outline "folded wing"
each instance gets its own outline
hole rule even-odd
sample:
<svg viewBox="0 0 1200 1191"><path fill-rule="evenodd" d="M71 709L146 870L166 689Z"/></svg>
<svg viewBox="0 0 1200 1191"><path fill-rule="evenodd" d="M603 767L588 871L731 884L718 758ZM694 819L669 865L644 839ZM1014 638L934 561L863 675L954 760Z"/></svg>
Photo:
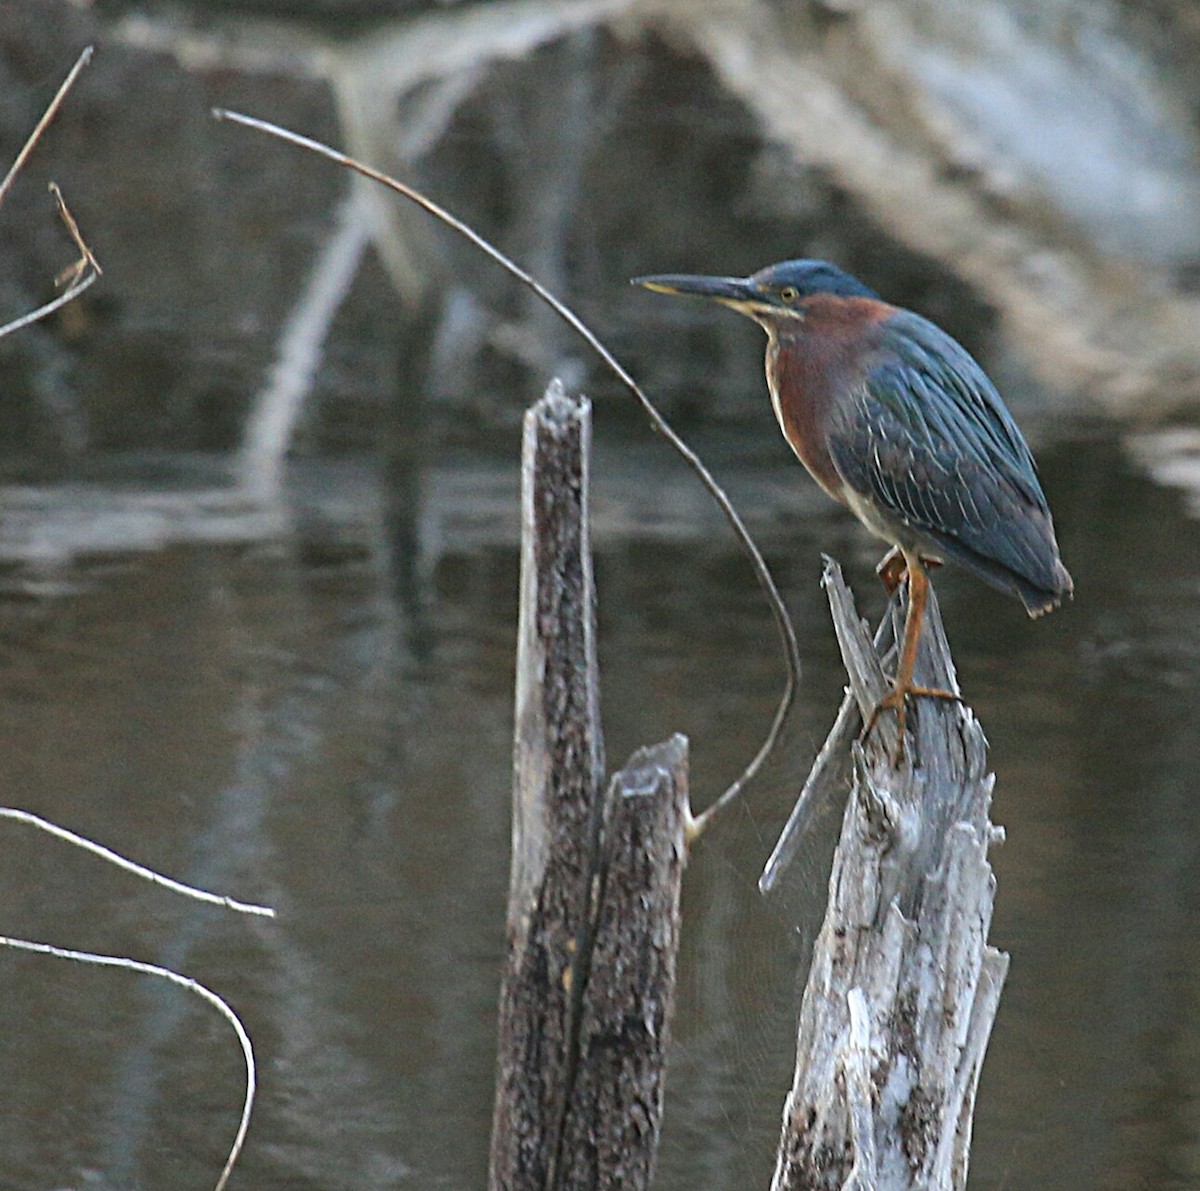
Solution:
<svg viewBox="0 0 1200 1191"><path fill-rule="evenodd" d="M952 337L916 314L900 311L879 326L879 341L854 400L841 412L830 438L830 455L844 482L894 524L897 540L959 563L993 586L1019 595L1032 615L1056 606L1073 586L1060 560L1052 522L1030 450L996 390L977 363Z"/></svg>

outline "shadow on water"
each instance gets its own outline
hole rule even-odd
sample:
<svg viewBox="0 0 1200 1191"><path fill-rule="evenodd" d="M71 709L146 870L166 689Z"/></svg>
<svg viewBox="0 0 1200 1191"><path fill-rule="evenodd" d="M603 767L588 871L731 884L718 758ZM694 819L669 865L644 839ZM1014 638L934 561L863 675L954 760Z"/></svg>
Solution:
<svg viewBox="0 0 1200 1191"><path fill-rule="evenodd" d="M365 470L301 466L294 475L289 525L258 540L189 542L8 564L1 618L0 745L6 758L6 797L187 880L277 906L279 921L249 923L175 902L8 827L2 894L9 932L168 963L215 986L244 1013L263 1063L260 1100L241 1177L258 1187L471 1186L484 1179L507 862L509 758L516 573L515 463L461 453L409 479L421 498L398 581L386 530L388 501ZM1175 495L1147 484L1111 438L1082 430L1042 454L1079 600L1042 623L954 571L939 575L939 593L965 689L990 736L998 779L994 818L1006 827L993 938L1014 957L980 1096L974 1169L980 1186L1041 1187L1050 1168L1060 1187L1176 1186L1194 1142L1197 880L1195 865L1200 596L1192 565L1200 532ZM781 754L729 820L697 850L686 880L684 957L659 1187L766 1185L790 1060L796 976L817 925L836 813L807 846L782 896L762 904L753 882L839 698L841 678L817 580L821 549L842 555L872 616L883 606L870 574L875 551L852 524L811 496L767 436L702 443L761 536L796 616L805 662L802 693ZM15 1021L0 1056L7 1177L19 1184L123 1186L203 1183L237 1119L238 1055L222 1026L184 996L120 974L54 970L26 957L4 963L0 989ZM605 726L612 758L677 729L691 735L697 801L721 788L760 739L782 679L769 616L744 564L659 445L602 438L597 449L595 503ZM86 502L132 500L129 484L97 484ZM70 517L51 501L43 525Z"/></svg>

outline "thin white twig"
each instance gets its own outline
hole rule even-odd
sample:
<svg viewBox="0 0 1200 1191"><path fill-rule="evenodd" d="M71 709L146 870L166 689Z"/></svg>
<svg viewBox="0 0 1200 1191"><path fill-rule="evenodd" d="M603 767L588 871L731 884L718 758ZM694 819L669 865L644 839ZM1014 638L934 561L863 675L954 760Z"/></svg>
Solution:
<svg viewBox="0 0 1200 1191"><path fill-rule="evenodd" d="M80 254L79 260L56 279L56 284L63 284L69 276L73 284L84 274L89 267L98 275L103 273L101 266L90 248L85 241L57 183L51 180L48 187L54 197L59 215Z"/></svg>
<svg viewBox="0 0 1200 1191"><path fill-rule="evenodd" d="M246 1068L246 1091L240 1120L231 1149L214 1190L223 1191L242 1148L248 1128L256 1089L256 1068L252 1044L248 1034L234 1010L218 995L197 981L166 968L125 957L84 952L0 935L0 946L77 962L118 968L162 978L199 996L218 1010L231 1025L241 1046Z"/></svg>
<svg viewBox="0 0 1200 1191"><path fill-rule="evenodd" d="M0 326L0 338L12 333L51 314L74 299L96 281L98 273L91 273L53 300L9 323Z"/></svg>
<svg viewBox="0 0 1200 1191"><path fill-rule="evenodd" d="M80 252L80 259L65 271L58 283L69 278L71 283L65 292L37 309L0 327L0 339L46 317L71 301L89 287L102 272L99 263L83 238L57 184L50 182L50 189L54 195L60 217ZM81 54L20 151L0 186L0 204L1 206L16 177L40 139L45 129L54 118L79 74L92 57L94 47L88 46ZM92 274L84 276L90 267Z"/></svg>
<svg viewBox="0 0 1200 1191"><path fill-rule="evenodd" d="M27 811L8 807L0 807L0 818L6 818L31 825L55 837L96 855L124 870L152 883L193 899L220 906L241 913L275 918L275 910L267 906L241 902L230 897L214 894L174 880L126 858L106 847Z"/></svg>
<svg viewBox="0 0 1200 1191"><path fill-rule="evenodd" d="M673 430L644 391L579 316L538 281L467 224L416 189L325 144L264 120L221 108L212 109L216 120L228 121L262 132L318 155L389 188L428 212L467 240L541 299L589 346L639 403L654 429L682 457L717 504L750 560L755 575L766 596L782 640L786 672L785 686L766 736L740 775L704 812L690 820L687 838L689 843L699 836L716 815L726 808L755 776L773 750L794 701L800 678L800 659L798 643L789 614L765 560L729 498L694 451Z"/></svg>
<svg viewBox="0 0 1200 1191"><path fill-rule="evenodd" d="M82 52L17 156L0 186L0 204L2 204L16 177L41 137L45 129L54 118L79 74L91 59L94 50L94 46L88 46Z"/></svg>

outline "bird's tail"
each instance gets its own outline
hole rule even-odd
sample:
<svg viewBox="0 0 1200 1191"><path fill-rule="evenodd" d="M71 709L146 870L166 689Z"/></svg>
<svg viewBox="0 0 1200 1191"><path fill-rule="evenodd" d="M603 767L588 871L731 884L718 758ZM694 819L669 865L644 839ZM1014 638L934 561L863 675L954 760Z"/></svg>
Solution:
<svg viewBox="0 0 1200 1191"><path fill-rule="evenodd" d="M1052 583L1050 587L1033 586L1023 582L1018 585L1018 593L1030 617L1037 618L1055 609L1066 599L1073 598L1074 584L1071 576L1059 558L1054 558Z"/></svg>

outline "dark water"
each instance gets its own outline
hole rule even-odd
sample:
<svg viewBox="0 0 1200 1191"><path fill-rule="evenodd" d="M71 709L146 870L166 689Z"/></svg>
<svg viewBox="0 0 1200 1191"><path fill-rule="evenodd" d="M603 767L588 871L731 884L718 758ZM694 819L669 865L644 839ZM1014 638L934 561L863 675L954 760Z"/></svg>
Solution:
<svg viewBox="0 0 1200 1191"><path fill-rule="evenodd" d="M0 467L37 485L0 488L0 802L39 813L178 878L279 910L268 922L178 900L14 822L0 821L0 933L165 964L206 983L237 1007L258 1048L260 1094L235 1189L479 1188L485 1177L508 858L519 414L553 369L586 367L478 257L412 227L409 246L437 258L426 282L437 328L404 314L385 272L371 256L339 311L297 425L287 501L274 519L228 494L229 464L346 190L336 173L208 119L215 102L345 142L329 81L282 61L267 71L109 39L97 13L128 6L25 0L0 7L1 125L13 152L83 43L101 41L90 76L2 212L0 290L14 315L43 300L66 249L44 204L48 176L61 179L107 273L69 317L4 341ZM761 386L761 337L729 316L629 295L627 276L671 269L746 270L799 250L835 257L985 353L998 318L949 271L899 243L830 176L772 146L707 65L657 38L602 36L552 44L489 70L410 172L579 306L667 407L703 430L694 438L759 537L795 616L805 667L797 707L775 760L695 852L686 877L679 999L658 1187L665 1191L767 1187L792 1062L797 982L819 922L836 815L807 843L780 896L764 903L755 881L840 699L842 677L818 580L823 550L841 559L868 616L882 612L873 544L807 482L778 439ZM992 940L1013 955L976 1111L972 1186L1000 1191L1174 1191L1200 1183L1200 522L1134 465L1117 428L1089 424L1031 392L1016 412L1034 435L1078 600L1043 622L953 570L935 578L963 687L993 746L998 889ZM198 998L141 976L0 951L0 1190L211 1188L238 1123L241 1058L228 1027ZM764 735L784 678L769 610L709 501L660 443L619 415L626 397L592 374L598 419L594 503L604 718L609 762L678 730L690 735L697 807L737 774ZM443 96L412 82L372 160ZM407 387L436 398L427 424L396 400ZM412 385L425 351L437 385ZM796 15L834 30L826 5Z"/></svg>
<svg viewBox="0 0 1200 1191"><path fill-rule="evenodd" d="M479 1187L485 1171L507 854L516 553L505 493L515 493L515 464L461 455L443 466L496 493L489 512L430 518L411 603L366 473L304 473L295 526L265 544L188 544L84 556L56 566L9 563L0 611L0 727L5 803L36 811L180 878L278 908L274 923L183 903L13 823L2 824L4 932L171 965L219 990L245 1017L261 1061L259 1101L237 1185L264 1188ZM993 939L1014 957L980 1091L972 1185L1011 1188L1184 1187L1197 1175L1198 929L1200 587L1194 566L1200 534L1178 497L1139 476L1111 436L1068 426L1042 458L1080 598L1036 625L1014 604L951 572L937 583L965 689L989 735L997 783L994 817L1009 833L994 859L999 881ZM807 846L782 898L763 904L753 882L839 698L840 676L817 582L822 548L845 560L866 611L879 613L870 546L847 519L796 493L803 481L767 433L715 454L746 500L795 613L806 666L799 706L776 764L695 854L687 876L680 998L659 1187L766 1186L791 1057L795 979L818 921L830 831ZM4 953L0 993L10 1024L0 1048L4 1187L204 1187L214 1179L240 1106L240 1058L227 1027L198 999L129 974ZM596 490L603 702L610 758L679 729L691 735L697 801L736 773L764 730L782 679L768 614L745 565L708 514L670 516L688 482L656 444L601 439Z"/></svg>

